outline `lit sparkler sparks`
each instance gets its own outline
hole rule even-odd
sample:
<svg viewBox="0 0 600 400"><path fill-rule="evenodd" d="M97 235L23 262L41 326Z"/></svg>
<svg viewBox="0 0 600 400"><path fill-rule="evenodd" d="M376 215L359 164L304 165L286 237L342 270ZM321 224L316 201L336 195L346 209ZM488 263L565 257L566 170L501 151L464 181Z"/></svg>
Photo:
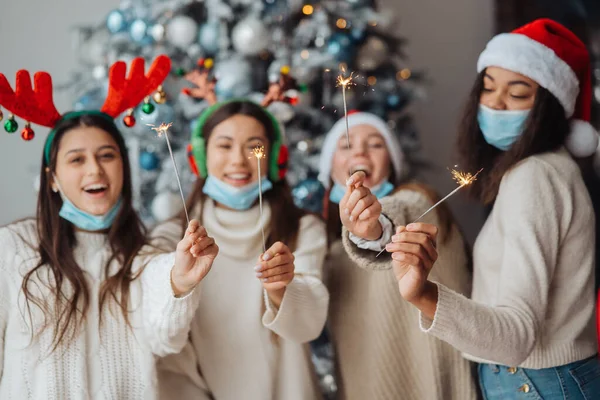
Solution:
<svg viewBox="0 0 600 400"><path fill-rule="evenodd" d="M459 186L442 199L435 204L427 210L411 223L417 222L427 214L449 198L457 192L464 187L469 185L476 181L478 174L484 169L480 169L477 173L473 174L467 172L463 172L453 169L450 171L453 177L453 178L459 185ZM384 249L379 252L376 257L380 256L385 250L385 246Z"/></svg>
<svg viewBox="0 0 600 400"><path fill-rule="evenodd" d="M346 129L346 136L348 149L350 148L349 133L349 128L347 108L346 93L346 88L349 86L356 85L353 81L354 74L352 71L348 77L344 77L343 74L344 71L342 71L342 74L338 75L337 80L337 87L342 86L343 102L345 119Z"/></svg>

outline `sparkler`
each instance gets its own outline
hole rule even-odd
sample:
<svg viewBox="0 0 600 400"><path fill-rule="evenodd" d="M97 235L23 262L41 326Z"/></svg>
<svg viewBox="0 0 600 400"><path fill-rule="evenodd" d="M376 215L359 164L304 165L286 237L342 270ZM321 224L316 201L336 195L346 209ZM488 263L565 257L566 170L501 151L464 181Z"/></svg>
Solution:
<svg viewBox="0 0 600 400"><path fill-rule="evenodd" d="M171 122L169 123L161 123L158 127L152 124L147 124L152 130L156 131L159 138L164 134L169 151L176 175L176 176L183 205L183 207L188 225L190 221L187 209L183 192L180 178L177 166L172 150L168 134L168 129L174 124Z"/></svg>
<svg viewBox="0 0 600 400"><path fill-rule="evenodd" d="M346 93L346 88L349 86L356 85L353 81L353 72L350 73L350 76L346 77L343 76L344 70L342 70L342 74L338 75L337 80L337 87L342 86L343 102L345 119L346 129L346 136L348 149L350 148L349 133L349 128L347 108Z"/></svg>
<svg viewBox="0 0 600 400"><path fill-rule="evenodd" d="M473 183L476 179L479 174L483 169L480 169L477 173L473 174L467 172L463 172L453 169L450 171L453 177L453 178L459 185L459 186L442 199L435 204L427 210L411 223L417 222L427 214L464 187L469 185ZM379 257L385 250L385 248L379 252L376 257Z"/></svg>
<svg viewBox="0 0 600 400"><path fill-rule="evenodd" d="M251 156L255 157L257 161L258 173L259 195L260 224L261 225L262 241L263 253L267 252L266 251L266 247L264 229L262 222L263 216L262 193L262 184L261 163L261 159L266 158L264 146L257 146L251 151Z"/></svg>

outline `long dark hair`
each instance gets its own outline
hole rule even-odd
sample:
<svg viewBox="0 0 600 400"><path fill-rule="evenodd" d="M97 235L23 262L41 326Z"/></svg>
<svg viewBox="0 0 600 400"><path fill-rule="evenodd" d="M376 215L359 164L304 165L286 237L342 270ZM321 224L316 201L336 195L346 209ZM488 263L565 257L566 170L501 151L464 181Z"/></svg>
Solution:
<svg viewBox="0 0 600 400"><path fill-rule="evenodd" d="M564 109L557 99L547 90L540 86L537 91L535 101L529 116L523 133L508 151L504 152L497 149L486 142L479 127L477 116L481 92L484 87L483 79L485 75L485 69L478 76L468 98L459 129L457 145L461 169L473 172L483 168L476 182L467 188L471 196L487 205L492 203L497 196L501 180L505 173L512 167L519 162L530 156L546 152L555 151L563 145L570 130L570 125Z"/></svg>
<svg viewBox="0 0 600 400"><path fill-rule="evenodd" d="M51 183L52 173L56 167L58 149L62 138L66 132L81 126L96 127L105 131L113 138L118 146L123 162L123 176L122 205L118 214L107 235L112 253L105 266L105 279L101 287L99 297L100 323L102 323L103 306L110 297L120 306L124 319L128 324L128 304L130 284L140 275L132 271L133 260L146 241L146 230L132 207L132 195L131 174L128 154L124 140L114 123L106 118L95 115L84 115L74 118L59 121L51 147L49 164L47 166L43 155L37 209L37 228L39 239L38 251L40 259L36 266L24 276L22 287L26 300L29 317L31 322L31 304L35 305L44 312L44 329L53 324L52 352L56 349L61 342L73 339L86 316L90 303L90 290L85 278L85 273L75 260L73 253L77 243L73 225L59 216L62 200L59 194L52 191ZM35 295L29 286L34 283L32 278L44 270L48 271L49 281L45 283L53 293L53 301ZM110 276L109 264L114 261L120 262L121 268Z"/></svg>
<svg viewBox="0 0 600 400"><path fill-rule="evenodd" d="M264 194L264 199L269 203L271 210L270 233L267 239L267 247L278 241L286 243L293 252L295 248L301 219L307 213L295 205L293 199L290 188L286 181L283 179L277 182L273 182L273 188ZM242 115L252 117L264 127L271 149L276 138L272 121L262 107L252 102L240 100L227 103L222 106L209 117L203 128L203 135L207 150L211 134L215 127L227 119L235 115ZM192 192L187 201L187 209L192 209L206 200L206 196L203 192L204 179L198 179ZM185 231L185 215L180 215L180 219ZM271 165L270 159L268 164Z"/></svg>

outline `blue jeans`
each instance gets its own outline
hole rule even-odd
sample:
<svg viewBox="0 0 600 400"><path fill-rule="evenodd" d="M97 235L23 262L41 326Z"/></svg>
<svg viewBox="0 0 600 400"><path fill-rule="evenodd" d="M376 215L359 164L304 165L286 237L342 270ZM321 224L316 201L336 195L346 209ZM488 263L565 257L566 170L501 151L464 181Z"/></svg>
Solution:
<svg viewBox="0 0 600 400"><path fill-rule="evenodd" d="M555 400L559 399L584 400L600 399L600 359L595 356L590 358L561 366L543 369L534 369L512 368L490 364L478 364L480 386L485 400L535 399L540 400Z"/></svg>

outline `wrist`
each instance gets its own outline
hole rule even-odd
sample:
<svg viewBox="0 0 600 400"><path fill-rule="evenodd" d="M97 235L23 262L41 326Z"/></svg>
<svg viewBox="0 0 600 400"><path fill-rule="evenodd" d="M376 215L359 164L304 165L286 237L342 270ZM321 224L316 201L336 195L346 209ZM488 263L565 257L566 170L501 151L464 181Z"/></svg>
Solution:
<svg viewBox="0 0 600 400"><path fill-rule="evenodd" d="M381 238L383 234L383 229L380 222L377 219L373 227L368 231L366 236L364 239L371 241L375 241L381 239Z"/></svg>
<svg viewBox="0 0 600 400"><path fill-rule="evenodd" d="M278 310L280 306L284 296L286 288L284 287L285 288L277 289L265 289L267 293L267 295L272 304L273 304Z"/></svg>
<svg viewBox="0 0 600 400"><path fill-rule="evenodd" d="M176 297L182 297L191 291L194 287L191 285L182 283L183 278L176 274L176 269L174 266L171 270L170 279L171 286L173 293Z"/></svg>
<svg viewBox="0 0 600 400"><path fill-rule="evenodd" d="M433 321L437 309L438 295L438 286L434 283L428 280L425 284L421 295L417 296L409 302L416 307L426 316Z"/></svg>

